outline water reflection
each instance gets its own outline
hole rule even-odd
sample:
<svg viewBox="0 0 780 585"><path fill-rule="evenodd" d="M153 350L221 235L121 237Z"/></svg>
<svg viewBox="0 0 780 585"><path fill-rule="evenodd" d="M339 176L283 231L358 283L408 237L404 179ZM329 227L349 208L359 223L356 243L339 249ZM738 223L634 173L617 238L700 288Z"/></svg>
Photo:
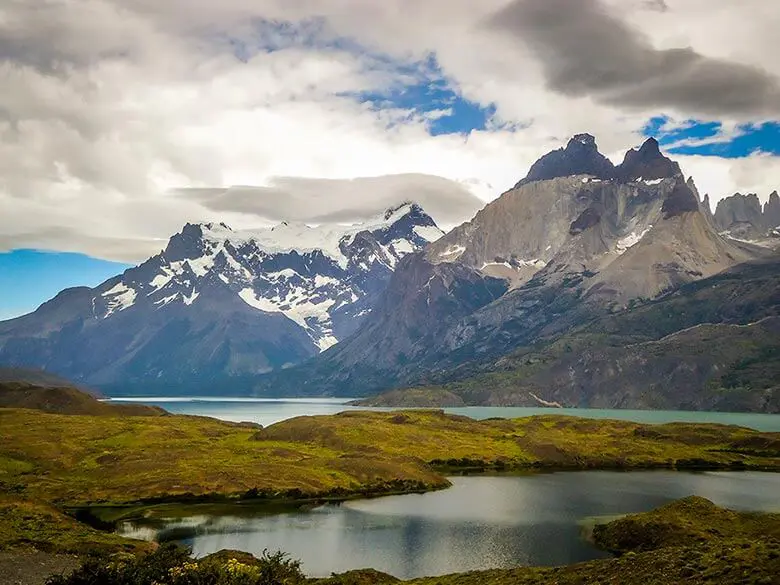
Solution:
<svg viewBox="0 0 780 585"><path fill-rule="evenodd" d="M453 478L453 488L439 492L356 501L270 516L245 514L195 515L188 518L168 521L155 527L123 524L122 533L146 538L173 539L190 545L198 557L226 548L260 554L265 548L285 551L302 560L304 571L315 577L357 568L371 567L404 578L490 568L505 568L520 565L553 565L568 564L604 556L581 537L581 521L587 517L645 511L681 497L697 494L734 509L780 511L780 474L763 473L602 472L595 471L518 476Z"/></svg>

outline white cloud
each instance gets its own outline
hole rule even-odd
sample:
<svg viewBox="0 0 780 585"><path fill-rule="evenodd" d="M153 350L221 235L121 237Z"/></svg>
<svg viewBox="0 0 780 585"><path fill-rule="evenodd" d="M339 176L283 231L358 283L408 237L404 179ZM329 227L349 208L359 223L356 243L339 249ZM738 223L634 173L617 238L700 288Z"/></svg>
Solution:
<svg viewBox="0 0 780 585"><path fill-rule="evenodd" d="M702 196L709 193L712 207L721 199L737 192L757 194L762 203L766 202L770 193L775 190L780 190L780 157L758 153L749 156L727 160L716 157L700 156L676 156L675 159L679 161L682 169L688 176L693 176L698 190Z"/></svg>
<svg viewBox="0 0 780 585"><path fill-rule="evenodd" d="M655 112L617 109L588 99L566 97L547 91L538 63L526 49L498 34L484 23L510 0L398 0L383 2L356 0L223 0L219 2L184 0L67 0L41 4L12 0L0 7L0 196L0 248L36 247L85 252L102 258L139 261L186 221L221 220L241 226L298 215L292 219L358 218L396 199L419 199L445 225L470 217L474 207L466 191L486 201L514 184L538 156L563 144L572 133L586 131L596 135L604 152L621 152L640 141L639 128ZM668 11L646 10L646 2L611 2L615 11L643 30L658 48L690 45L702 54L759 66L780 75L776 53L778 14L763 0L713 5L703 0L667 0ZM426 114L397 108L378 111L352 97L362 92L380 92L431 76L425 60L434 53L449 84L471 101L496 105L496 117L485 130L462 135L430 135L429 124L445 114L446 105ZM682 164L715 199L758 182L754 190L768 193L771 182L778 183L777 157L758 156L734 161L686 156ZM184 196L181 188L213 188L194 197ZM665 112L682 121L696 112ZM258 189L225 189L233 185L256 185Z"/></svg>

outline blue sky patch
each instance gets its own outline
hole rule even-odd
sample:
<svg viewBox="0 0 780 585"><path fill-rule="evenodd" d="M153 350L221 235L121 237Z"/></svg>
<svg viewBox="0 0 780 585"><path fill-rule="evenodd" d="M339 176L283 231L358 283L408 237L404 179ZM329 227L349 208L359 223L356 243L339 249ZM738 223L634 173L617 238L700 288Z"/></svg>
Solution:
<svg viewBox="0 0 780 585"><path fill-rule="evenodd" d="M732 137L723 136L723 125L718 122L705 122L690 120L675 127L665 128L669 118L660 116L651 119L643 129L644 136L655 136L664 149L672 154L714 156L726 158L735 158L747 156L757 151L780 156L780 122L768 122L761 124L747 124L739 126Z"/></svg>
<svg viewBox="0 0 780 585"><path fill-rule="evenodd" d="M258 53L269 53L295 47L315 48L321 51L334 50L359 55L365 63L367 69L387 72L398 80L389 87L379 90L354 93L344 93L340 95L368 105L378 111L384 109L408 110L411 117L425 118L430 135L451 134L467 134L473 130L484 130L496 111L493 105L484 106L463 97L456 84L445 76L435 56L431 54L417 62L400 62L387 55L375 52L351 39L332 34L324 20L316 18L294 23L260 20L253 22L250 33L240 38L231 37L222 39L236 58L245 62Z"/></svg>
<svg viewBox="0 0 780 585"><path fill-rule="evenodd" d="M53 297L63 289L78 286L95 286L127 269L131 265L97 259L82 254L46 252L22 249L0 254L0 321L34 311L39 305Z"/></svg>
<svg viewBox="0 0 780 585"><path fill-rule="evenodd" d="M465 98L454 83L444 75L434 55L430 55L425 61L399 67L399 75L404 79L413 79L413 83L395 86L385 91L367 92L352 94L353 98L368 104L375 109L391 108L409 110L413 115L426 118L430 135L453 134L467 134L474 130L484 130L497 110L493 104L485 106Z"/></svg>

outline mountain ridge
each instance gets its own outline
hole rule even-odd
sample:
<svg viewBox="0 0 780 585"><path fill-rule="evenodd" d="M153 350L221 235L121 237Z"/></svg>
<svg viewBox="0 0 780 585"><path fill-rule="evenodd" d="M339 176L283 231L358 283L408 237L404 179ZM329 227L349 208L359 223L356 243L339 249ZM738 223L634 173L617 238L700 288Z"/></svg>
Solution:
<svg viewBox="0 0 780 585"><path fill-rule="evenodd" d="M638 149L628 150L623 163L609 172L596 169L604 178L591 174L557 175L586 168L567 154L587 152L587 164L597 161L595 140L589 135L578 135L564 148L544 156L524 180L480 211L475 217L428 246L420 256L408 259L394 274L375 311L352 337L333 349L300 366L258 381L255 395L292 388L322 394L358 395L442 380L456 380L493 363L520 346L558 337L585 323L668 295L686 284L711 277L731 267L765 257L770 251L720 235L704 209L693 180L684 178L679 166L662 154L656 140L649 139ZM494 291L473 304L452 305L448 290L458 290L457 298L471 298L467 291ZM428 283L442 283L443 291L431 296Z"/></svg>
<svg viewBox="0 0 780 585"><path fill-rule="evenodd" d="M284 223L269 229L234 231L224 223L186 224L159 254L92 289L83 287L64 290L30 314L0 324L0 364L43 368L109 392L155 392L162 388L194 386L192 392L208 392L211 384L227 383L246 386L248 377L294 364L319 353L350 334L368 313L400 260L443 233L417 203L405 202L379 214L373 221L349 226L312 226Z"/></svg>

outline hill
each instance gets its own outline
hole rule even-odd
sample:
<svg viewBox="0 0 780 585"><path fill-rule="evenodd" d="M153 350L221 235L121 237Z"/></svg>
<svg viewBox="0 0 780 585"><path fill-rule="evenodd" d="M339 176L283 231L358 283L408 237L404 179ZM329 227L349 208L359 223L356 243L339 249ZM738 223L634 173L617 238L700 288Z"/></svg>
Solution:
<svg viewBox="0 0 780 585"><path fill-rule="evenodd" d="M48 413L70 415L121 416L160 416L167 413L161 408L137 404L113 404L100 401L86 392L70 386L41 386L25 382L0 382L0 408L27 409L44 411Z"/></svg>

